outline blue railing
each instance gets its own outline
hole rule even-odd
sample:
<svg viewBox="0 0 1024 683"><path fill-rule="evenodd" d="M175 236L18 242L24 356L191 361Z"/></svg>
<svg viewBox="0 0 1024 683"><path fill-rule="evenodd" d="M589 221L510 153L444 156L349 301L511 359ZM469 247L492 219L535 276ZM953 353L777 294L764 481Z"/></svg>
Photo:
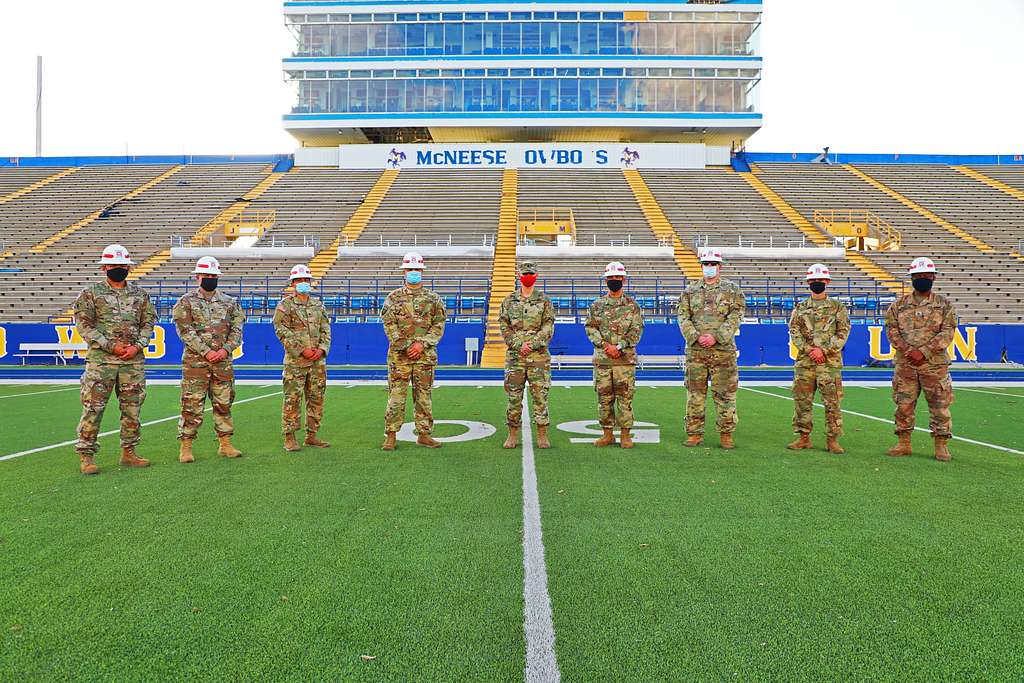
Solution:
<svg viewBox="0 0 1024 683"><path fill-rule="evenodd" d="M324 303L333 319L340 322L379 322L380 310L388 293L403 284L401 275L376 277L324 278L318 284L316 294ZM746 316L767 323L785 323L796 303L809 296L802 281L777 278L734 278L744 292L747 306ZM491 280L483 278L429 277L424 278L424 285L443 297L451 321L480 322L487 318ZM607 292L603 278L544 278L537 284L551 300L561 321L585 322L590 304ZM675 278L635 277L628 279L626 290L643 309L646 322L674 324L680 293L688 282L680 276ZM277 304L285 294L287 279L275 277L222 278L221 291L239 300L248 318L254 322L270 319ZM840 279L833 282L828 293L847 304L853 318L862 323L879 321L896 295L874 280ZM170 320L172 307L183 294L195 288L195 282L189 278L144 281L140 283L150 294L162 320Z"/></svg>

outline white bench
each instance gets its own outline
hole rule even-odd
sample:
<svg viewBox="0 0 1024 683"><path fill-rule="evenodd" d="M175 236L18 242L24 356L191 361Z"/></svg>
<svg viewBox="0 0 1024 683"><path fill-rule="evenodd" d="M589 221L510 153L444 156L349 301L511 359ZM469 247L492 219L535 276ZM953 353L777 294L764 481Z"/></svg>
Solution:
<svg viewBox="0 0 1024 683"><path fill-rule="evenodd" d="M55 343L23 343L19 345L19 353L14 356L20 357L22 365L25 365L28 359L37 358L53 358L55 363L67 365L67 361L66 352L83 351L88 350L88 345L84 343L75 344Z"/></svg>
<svg viewBox="0 0 1024 683"><path fill-rule="evenodd" d="M664 367L684 369L685 365L685 355L644 355L638 357L638 369ZM556 369L582 367L592 367L592 355L554 355L551 359L552 367Z"/></svg>

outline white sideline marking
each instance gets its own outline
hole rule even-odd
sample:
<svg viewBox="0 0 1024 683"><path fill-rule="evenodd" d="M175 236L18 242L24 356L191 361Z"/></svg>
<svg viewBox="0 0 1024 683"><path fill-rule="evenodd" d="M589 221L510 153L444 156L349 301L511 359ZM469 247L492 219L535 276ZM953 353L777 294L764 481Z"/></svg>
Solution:
<svg viewBox="0 0 1024 683"><path fill-rule="evenodd" d="M1019 455L1024 455L1024 451L1017 450L1003 446L953 435L952 439ZM879 417L850 410L842 409L841 412L852 415L888 424L894 424L894 421ZM777 394L747 387L740 387L746 390L752 392L782 399L792 401L792 397ZM915 431L930 433L930 430L920 427L914 427ZM824 404L814 403L815 406L824 408Z"/></svg>
<svg viewBox="0 0 1024 683"><path fill-rule="evenodd" d="M981 390L977 389L965 388L953 387L956 389L963 391L971 391L969 392L988 394L1007 397L1020 398L1024 399L1024 395L1020 394L1014 394Z"/></svg>
<svg viewBox="0 0 1024 683"><path fill-rule="evenodd" d="M78 387L69 387L67 388L33 392L0 396L0 399L4 399L37 395L70 391L74 390Z"/></svg>
<svg viewBox="0 0 1024 683"><path fill-rule="evenodd" d="M32 454L76 444L78 439L27 450L21 452L0 456L0 461L10 460ZM283 394L283 390L272 393L235 401L232 406L235 406L265 398ZM139 426L145 427L180 419L180 414L171 416L150 421L143 423ZM119 434L119 429L104 432L99 434L97 438L117 434ZM204 412L212 412L212 405L206 408Z"/></svg>
<svg viewBox="0 0 1024 683"><path fill-rule="evenodd" d="M528 400L524 396L522 424L523 513L524 585L524 630L526 642L526 665L524 676L526 683L558 683L561 679L554 648L555 638L543 545L541 519Z"/></svg>

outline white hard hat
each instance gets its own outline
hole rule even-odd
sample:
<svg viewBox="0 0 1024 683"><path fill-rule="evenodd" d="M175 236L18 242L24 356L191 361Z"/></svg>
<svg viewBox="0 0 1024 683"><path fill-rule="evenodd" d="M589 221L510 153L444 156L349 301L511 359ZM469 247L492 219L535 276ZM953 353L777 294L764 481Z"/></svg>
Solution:
<svg viewBox="0 0 1024 683"><path fill-rule="evenodd" d="M416 269L423 270L426 268L423 257L419 254L414 252L408 252L403 258L402 269Z"/></svg>
<svg viewBox="0 0 1024 683"><path fill-rule="evenodd" d="M307 265L303 264L297 264L291 269L290 280L303 279L305 278L312 279L313 275Z"/></svg>
<svg viewBox="0 0 1024 683"><path fill-rule="evenodd" d="M722 255L720 250L712 248L704 248L699 252L698 260L702 263L707 262L722 263L723 261Z"/></svg>
<svg viewBox="0 0 1024 683"><path fill-rule="evenodd" d="M815 263L809 267L806 274L805 281L825 279L823 280L831 280L831 276L829 268L825 264Z"/></svg>
<svg viewBox="0 0 1024 683"><path fill-rule="evenodd" d="M197 262L193 272L194 274L221 275L221 271L217 259L211 256L205 256L200 258Z"/></svg>
<svg viewBox="0 0 1024 683"><path fill-rule="evenodd" d="M921 273L936 273L937 271L936 267L933 261L926 257L921 257L914 260L910 265L907 272L911 275Z"/></svg>
<svg viewBox="0 0 1024 683"><path fill-rule="evenodd" d="M117 244L113 244L106 247L103 251L99 265L134 265L134 263L130 258L129 252L124 246Z"/></svg>
<svg viewBox="0 0 1024 683"><path fill-rule="evenodd" d="M620 276L626 277L627 273L625 267L621 262L611 262L605 267L604 274L604 278Z"/></svg>

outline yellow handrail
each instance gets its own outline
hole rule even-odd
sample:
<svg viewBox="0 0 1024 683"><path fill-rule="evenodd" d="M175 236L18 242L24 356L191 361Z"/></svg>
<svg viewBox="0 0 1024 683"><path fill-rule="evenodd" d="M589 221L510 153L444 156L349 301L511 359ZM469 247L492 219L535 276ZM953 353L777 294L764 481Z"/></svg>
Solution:
<svg viewBox="0 0 1024 683"><path fill-rule="evenodd" d="M260 210L244 211L234 218L225 223L225 237L236 238L242 236L250 236L261 237L276 223L276 210Z"/></svg>
<svg viewBox="0 0 1024 683"><path fill-rule="evenodd" d="M866 209L813 210L813 221L817 226L838 237L848 237L857 238L860 244L865 237L877 241L876 250L899 250L902 245L902 234L886 220ZM857 226L864 226L864 234L857 230Z"/></svg>

